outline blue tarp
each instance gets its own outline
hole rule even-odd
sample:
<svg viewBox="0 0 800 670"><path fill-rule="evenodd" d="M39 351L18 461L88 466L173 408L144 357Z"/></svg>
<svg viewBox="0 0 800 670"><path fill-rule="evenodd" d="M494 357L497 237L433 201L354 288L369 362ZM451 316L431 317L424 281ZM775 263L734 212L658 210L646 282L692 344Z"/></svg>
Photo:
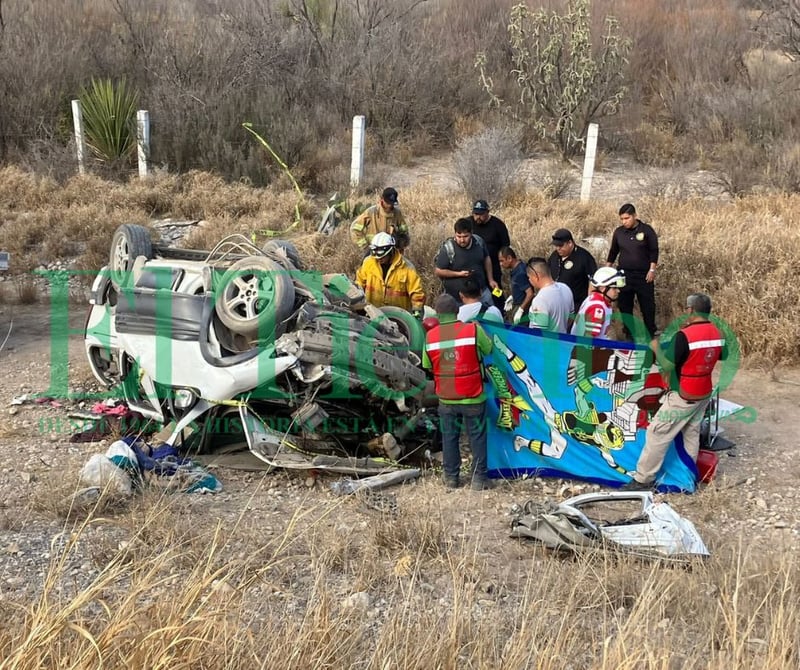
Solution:
<svg viewBox="0 0 800 670"><path fill-rule="evenodd" d="M517 477L525 474L577 478L616 488L629 481L644 444L647 409L658 406L653 402L663 391L656 384L660 379L653 366L653 356L646 345L576 337L521 327L511 328L485 321L481 324L494 343L493 351L485 360L487 373L495 382L486 385L488 394L488 464L491 477ZM660 490L695 491L696 467L685 451L680 434L669 450L658 478Z"/></svg>

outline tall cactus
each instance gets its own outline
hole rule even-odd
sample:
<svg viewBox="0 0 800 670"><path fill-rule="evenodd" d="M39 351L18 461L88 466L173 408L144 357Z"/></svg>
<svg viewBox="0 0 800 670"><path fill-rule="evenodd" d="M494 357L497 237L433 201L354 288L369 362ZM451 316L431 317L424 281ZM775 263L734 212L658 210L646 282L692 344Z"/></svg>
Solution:
<svg viewBox="0 0 800 670"><path fill-rule="evenodd" d="M563 13L542 9L532 12L525 3L515 5L510 11L508 28L512 67L511 72L520 93L513 107L515 116L556 147L564 158L569 158L580 149L589 123L601 117L614 113L627 91L624 85L623 72L631 46L631 41L621 35L618 21L609 15L604 18L602 34L597 45L593 44L590 0L569 0ZM495 92L494 82L487 70L486 53L479 53L476 58L483 86L495 104L503 104Z"/></svg>

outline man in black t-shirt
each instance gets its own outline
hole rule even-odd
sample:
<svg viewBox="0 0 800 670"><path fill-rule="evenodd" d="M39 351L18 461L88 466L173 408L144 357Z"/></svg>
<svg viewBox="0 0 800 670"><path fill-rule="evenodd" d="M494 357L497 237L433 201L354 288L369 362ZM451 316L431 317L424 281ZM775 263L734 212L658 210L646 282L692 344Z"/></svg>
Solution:
<svg viewBox="0 0 800 670"><path fill-rule="evenodd" d="M631 335L634 298L638 300L644 323L650 338L655 337L657 330L655 319L656 308L654 279L659 258L659 243L657 234L651 226L637 218L634 205L626 203L619 210L620 225L613 233L606 264L611 267L617 260L617 267L625 272L626 284L621 291L617 303L624 320L626 333Z"/></svg>
<svg viewBox="0 0 800 670"><path fill-rule="evenodd" d="M492 275L491 261L485 243L480 236L473 234L473 221L469 218L459 218L454 225L454 236L446 240L441 246L435 260L434 274L442 280L444 291L461 303L459 294L464 288L464 280L469 277L476 282L481 292L481 302L489 307L493 305L491 290L498 286Z"/></svg>
<svg viewBox="0 0 800 670"><path fill-rule="evenodd" d="M562 228L555 231L552 237L552 243L554 250L548 258L548 263L551 275L555 281L566 284L572 292L576 311L588 296L589 279L597 269L597 264L595 259L589 251L575 244L571 231Z"/></svg>
<svg viewBox="0 0 800 670"><path fill-rule="evenodd" d="M474 225L473 232L481 237L485 243L490 257L493 276L488 278L500 283L502 276L498 256L500 249L510 245L509 233L505 223L499 218L491 214L487 200L476 200L473 205L472 212L472 217ZM503 313L504 301L503 296L493 296L494 305Z"/></svg>

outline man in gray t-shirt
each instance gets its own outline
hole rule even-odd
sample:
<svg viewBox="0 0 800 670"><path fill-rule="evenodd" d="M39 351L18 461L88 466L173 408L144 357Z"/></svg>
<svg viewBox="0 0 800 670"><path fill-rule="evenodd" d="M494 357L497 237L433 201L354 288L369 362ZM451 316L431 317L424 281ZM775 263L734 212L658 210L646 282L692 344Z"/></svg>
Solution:
<svg viewBox="0 0 800 670"><path fill-rule="evenodd" d="M574 310L574 305L572 292L566 284L554 282L551 276L547 260L542 257L532 257L527 264L527 273L530 284L536 290L536 294L530 306L529 315L530 326L561 333L567 333L570 316Z"/></svg>

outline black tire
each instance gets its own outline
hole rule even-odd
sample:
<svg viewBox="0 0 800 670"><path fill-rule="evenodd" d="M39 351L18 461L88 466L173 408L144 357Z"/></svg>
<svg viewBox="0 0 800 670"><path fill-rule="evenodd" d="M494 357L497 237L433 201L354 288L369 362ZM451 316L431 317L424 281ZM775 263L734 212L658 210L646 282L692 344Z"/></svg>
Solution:
<svg viewBox="0 0 800 670"><path fill-rule="evenodd" d="M391 306L383 306L380 309L390 320L397 324L400 331L408 341L409 345L409 351L421 357L422 351L425 344L425 331L420 321L413 315L406 310L399 307Z"/></svg>
<svg viewBox="0 0 800 670"><path fill-rule="evenodd" d="M144 256L149 260L153 258L152 244L149 230L144 226L133 224L123 224L117 228L112 238L109 255L110 278L114 288L119 290L120 286L131 284L130 272L137 257Z"/></svg>
<svg viewBox="0 0 800 670"><path fill-rule="evenodd" d="M266 257L252 256L237 261L225 272L216 291L215 311L221 322L234 333L243 335L252 339L269 339L275 337L282 329L282 322L292 313L295 297L294 285L288 273L276 262Z"/></svg>
<svg viewBox="0 0 800 670"><path fill-rule="evenodd" d="M287 270L297 269L302 270L303 266L297 247L291 242L284 240L268 240L262 247L262 251L273 260L278 263Z"/></svg>

